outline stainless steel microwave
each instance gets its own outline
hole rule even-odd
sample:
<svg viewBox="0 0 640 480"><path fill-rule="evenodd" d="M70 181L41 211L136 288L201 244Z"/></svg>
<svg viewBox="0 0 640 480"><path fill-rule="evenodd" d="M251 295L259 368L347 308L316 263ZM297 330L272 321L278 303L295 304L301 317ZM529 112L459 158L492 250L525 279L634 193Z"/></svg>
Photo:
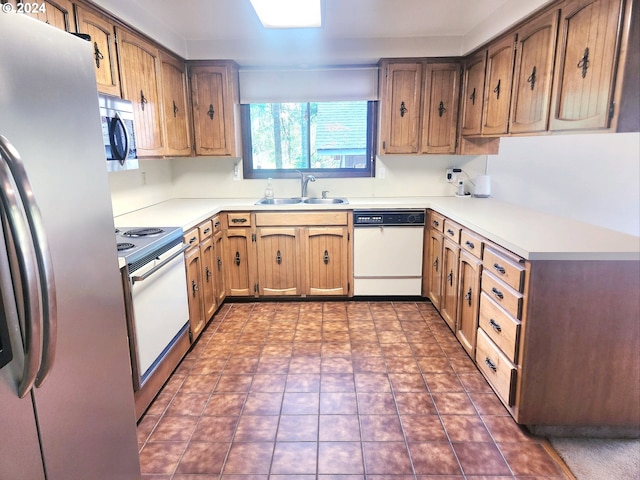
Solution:
<svg viewBox="0 0 640 480"><path fill-rule="evenodd" d="M132 103L118 97L100 94L99 99L100 114L108 171L119 171L139 168L136 147L133 119L133 110Z"/></svg>

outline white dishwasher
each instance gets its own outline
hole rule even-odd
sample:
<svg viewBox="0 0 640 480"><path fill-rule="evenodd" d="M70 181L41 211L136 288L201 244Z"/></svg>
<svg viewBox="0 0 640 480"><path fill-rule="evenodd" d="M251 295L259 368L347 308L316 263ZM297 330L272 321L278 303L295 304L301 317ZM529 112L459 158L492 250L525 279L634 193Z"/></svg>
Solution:
<svg viewBox="0 0 640 480"><path fill-rule="evenodd" d="M354 210L354 295L371 296L420 296L422 289L422 263L425 215L425 210Z"/></svg>

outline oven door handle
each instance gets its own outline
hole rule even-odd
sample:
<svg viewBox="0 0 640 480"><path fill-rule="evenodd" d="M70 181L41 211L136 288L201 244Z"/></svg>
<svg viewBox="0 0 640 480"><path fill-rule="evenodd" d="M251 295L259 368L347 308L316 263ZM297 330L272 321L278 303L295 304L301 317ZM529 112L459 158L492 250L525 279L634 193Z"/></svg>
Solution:
<svg viewBox="0 0 640 480"><path fill-rule="evenodd" d="M154 273L166 265L178 256L184 253L190 246L189 244L184 244L180 250L176 252L166 259L145 273L141 275L137 276L132 276L130 277L132 284L138 281L143 281L145 280Z"/></svg>

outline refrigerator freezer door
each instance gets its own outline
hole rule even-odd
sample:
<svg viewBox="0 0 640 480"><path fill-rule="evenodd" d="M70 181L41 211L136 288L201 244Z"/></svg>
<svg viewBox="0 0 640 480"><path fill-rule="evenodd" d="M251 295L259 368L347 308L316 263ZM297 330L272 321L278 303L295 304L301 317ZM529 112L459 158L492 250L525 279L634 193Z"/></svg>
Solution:
<svg viewBox="0 0 640 480"><path fill-rule="evenodd" d="M22 402L35 408L47 480L102 479L134 480L140 478L131 370L120 274L117 259L112 212L91 48L89 43L25 16L0 14L3 47L0 51L0 133L8 139L20 154L41 212L51 255L56 284L58 321L57 352L49 377ZM4 465L14 460L0 448L0 478L5 478ZM19 429L2 429L2 433L14 432L20 436ZM12 443L12 439L3 438L1 444Z"/></svg>

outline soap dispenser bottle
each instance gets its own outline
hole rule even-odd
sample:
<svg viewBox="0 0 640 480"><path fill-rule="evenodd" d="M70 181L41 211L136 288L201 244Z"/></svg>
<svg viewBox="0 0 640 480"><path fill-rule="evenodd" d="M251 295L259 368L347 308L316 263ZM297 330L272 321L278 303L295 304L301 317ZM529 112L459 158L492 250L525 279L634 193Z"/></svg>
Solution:
<svg viewBox="0 0 640 480"><path fill-rule="evenodd" d="M268 182L267 186L265 190L265 198L269 199L273 199L274 197L274 192L272 184L272 178L268 178Z"/></svg>

